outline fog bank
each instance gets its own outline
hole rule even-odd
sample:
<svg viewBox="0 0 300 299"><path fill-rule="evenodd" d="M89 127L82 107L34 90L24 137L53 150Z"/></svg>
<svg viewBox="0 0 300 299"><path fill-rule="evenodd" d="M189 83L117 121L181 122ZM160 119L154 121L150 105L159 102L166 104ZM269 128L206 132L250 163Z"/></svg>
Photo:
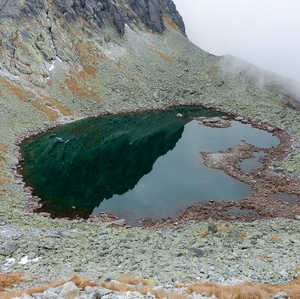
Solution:
<svg viewBox="0 0 300 299"><path fill-rule="evenodd" d="M300 1L296 0L195 0L173 0L184 19L186 25L187 33L190 39L201 48L217 55L231 54L246 60L260 67L294 79L300 82L300 19L299 15L300 7Z"/></svg>

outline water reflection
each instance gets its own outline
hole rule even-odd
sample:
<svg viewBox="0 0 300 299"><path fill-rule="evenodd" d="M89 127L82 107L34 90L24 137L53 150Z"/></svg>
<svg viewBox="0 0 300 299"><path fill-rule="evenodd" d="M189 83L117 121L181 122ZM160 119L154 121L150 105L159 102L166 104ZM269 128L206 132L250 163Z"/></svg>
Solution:
<svg viewBox="0 0 300 299"><path fill-rule="evenodd" d="M93 212L111 212L132 222L141 217L161 218L175 215L193 202L201 200L238 200L248 195L250 191L248 186L228 176L221 171L204 167L200 151L213 151L222 150L238 144L244 139L253 145L266 147L276 145L279 140L270 134L247 125L232 121L232 127L220 129L206 127L192 118L201 116L210 117L221 116L222 114L201 108L181 107L161 112L155 111L144 113L117 115L88 119L60 127L26 141L22 146L23 162L23 174L28 185L32 186L35 194L42 199L42 206L39 211L50 212L53 217L87 217ZM175 117L180 112L184 117Z"/></svg>

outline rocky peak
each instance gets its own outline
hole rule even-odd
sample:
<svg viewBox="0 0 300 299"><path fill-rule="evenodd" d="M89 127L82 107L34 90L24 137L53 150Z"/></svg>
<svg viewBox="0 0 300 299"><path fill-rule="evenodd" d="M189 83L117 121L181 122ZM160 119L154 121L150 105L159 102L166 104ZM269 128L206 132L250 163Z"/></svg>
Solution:
<svg viewBox="0 0 300 299"><path fill-rule="evenodd" d="M178 12L175 5L172 0L82 0L55 0L51 1L47 0L0 0L0 20L6 18L35 17L50 9L58 16L64 18L67 23L75 22L81 18L90 23L94 23L101 28L108 25L113 26L122 37L124 34L125 24L138 23L143 23L146 27L154 32L161 33L165 30L164 17L170 18L182 33L185 34L185 27L182 18Z"/></svg>

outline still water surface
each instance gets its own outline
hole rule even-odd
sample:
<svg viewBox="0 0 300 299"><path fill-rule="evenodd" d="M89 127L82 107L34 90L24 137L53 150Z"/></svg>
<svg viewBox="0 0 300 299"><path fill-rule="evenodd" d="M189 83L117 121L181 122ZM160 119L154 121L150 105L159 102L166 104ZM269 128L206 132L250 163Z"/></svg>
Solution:
<svg viewBox="0 0 300 299"><path fill-rule="evenodd" d="M218 170L207 168L203 163L200 152L213 152L226 149L245 141L258 147L269 147L278 145L279 140L269 133L232 120L230 128L208 128L194 117L208 117L223 116L220 113L201 108L183 107L161 111L107 116L83 120L63 126L27 140L22 146L23 162L23 174L26 181L33 189L33 193L41 198L43 206L38 210L49 212L54 217L88 217L91 213L109 212L126 219L130 224L141 218L150 218L157 219L176 216L188 206L197 201L206 200L222 201L242 199L250 193L249 187ZM178 113L182 114L183 118L175 117Z"/></svg>

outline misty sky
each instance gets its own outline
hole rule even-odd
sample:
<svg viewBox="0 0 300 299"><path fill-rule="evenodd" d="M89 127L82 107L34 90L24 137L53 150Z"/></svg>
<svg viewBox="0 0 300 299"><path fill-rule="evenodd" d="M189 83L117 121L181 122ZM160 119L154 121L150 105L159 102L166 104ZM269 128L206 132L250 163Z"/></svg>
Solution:
<svg viewBox="0 0 300 299"><path fill-rule="evenodd" d="M177 8L183 17L186 25L187 33L190 39L201 48L217 55L229 54L240 57L259 66L297 80L300 82L300 0L174 0Z"/></svg>

